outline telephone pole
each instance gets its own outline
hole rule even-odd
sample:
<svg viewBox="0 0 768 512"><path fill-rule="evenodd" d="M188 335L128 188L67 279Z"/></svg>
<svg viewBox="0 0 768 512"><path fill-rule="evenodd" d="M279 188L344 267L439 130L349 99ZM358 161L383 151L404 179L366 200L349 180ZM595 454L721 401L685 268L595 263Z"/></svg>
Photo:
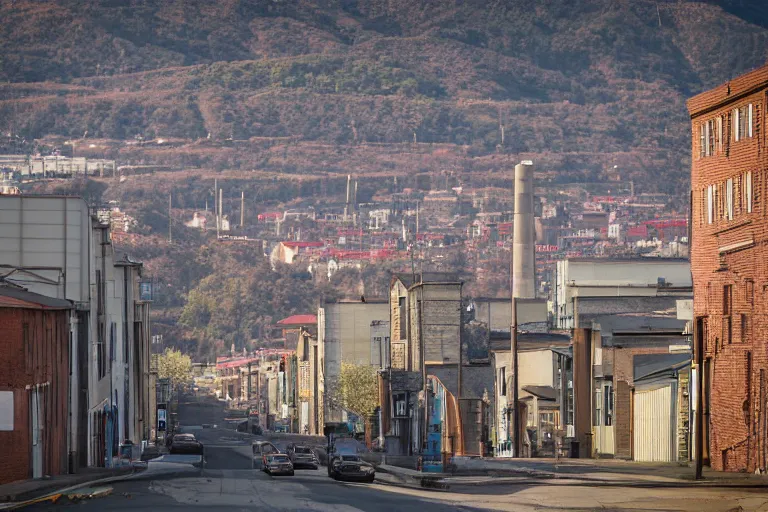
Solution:
<svg viewBox="0 0 768 512"><path fill-rule="evenodd" d="M244 191L241 191L241 208L240 225L241 229L243 228L244 224Z"/></svg>

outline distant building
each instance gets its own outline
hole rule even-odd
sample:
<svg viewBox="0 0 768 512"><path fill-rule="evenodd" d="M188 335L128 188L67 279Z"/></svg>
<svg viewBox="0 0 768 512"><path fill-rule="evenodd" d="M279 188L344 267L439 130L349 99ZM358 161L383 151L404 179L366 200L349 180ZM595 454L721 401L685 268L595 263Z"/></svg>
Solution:
<svg viewBox="0 0 768 512"><path fill-rule="evenodd" d="M580 319L586 312L607 314L620 312L614 308L622 308L622 303L626 298L645 299L668 297L670 302L669 307L674 307L674 299L692 295L690 264L686 259L660 258L639 258L631 259L609 258L572 258L556 262L555 287L552 294L554 326L559 329L567 329L587 326ZM651 307L658 308L655 302Z"/></svg>
<svg viewBox="0 0 768 512"><path fill-rule="evenodd" d="M765 439L768 422L768 346L765 342L768 305L766 268L768 233L768 224L766 199L768 171L765 122L768 88L768 64L688 100L691 119L692 151L692 237L691 258L694 287L694 346L701 368L705 417L703 461L717 471L751 471L768 469L768 444Z"/></svg>

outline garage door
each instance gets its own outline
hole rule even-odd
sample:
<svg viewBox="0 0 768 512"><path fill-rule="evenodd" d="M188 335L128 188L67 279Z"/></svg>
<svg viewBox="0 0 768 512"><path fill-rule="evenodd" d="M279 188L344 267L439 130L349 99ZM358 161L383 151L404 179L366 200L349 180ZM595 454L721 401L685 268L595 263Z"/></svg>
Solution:
<svg viewBox="0 0 768 512"><path fill-rule="evenodd" d="M638 461L670 462L675 460L673 419L672 408L672 385L667 385L659 388L644 390L636 390L634 397L634 459Z"/></svg>

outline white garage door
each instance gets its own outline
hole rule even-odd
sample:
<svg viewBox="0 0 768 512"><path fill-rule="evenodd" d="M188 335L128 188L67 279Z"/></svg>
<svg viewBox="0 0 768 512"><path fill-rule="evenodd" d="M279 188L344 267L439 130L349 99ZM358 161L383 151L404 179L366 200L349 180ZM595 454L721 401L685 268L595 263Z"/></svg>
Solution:
<svg viewBox="0 0 768 512"><path fill-rule="evenodd" d="M673 433L672 394L672 385L667 385L656 389L644 390L636 390L634 397L634 460L639 461L670 462L675 460L674 442L676 437Z"/></svg>

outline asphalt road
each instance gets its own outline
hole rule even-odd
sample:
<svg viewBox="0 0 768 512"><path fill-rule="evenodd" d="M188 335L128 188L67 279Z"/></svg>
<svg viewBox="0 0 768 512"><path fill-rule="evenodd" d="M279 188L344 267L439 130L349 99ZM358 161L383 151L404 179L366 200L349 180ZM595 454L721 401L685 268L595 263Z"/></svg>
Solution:
<svg viewBox="0 0 768 512"><path fill-rule="evenodd" d="M223 407L220 403L190 399L180 407L179 418L182 428L194 433L206 446L206 464L203 471L188 467L186 472L176 471L163 475L142 473L140 478L111 484L113 491L111 495L75 503L63 498L56 504L40 504L23 510L132 511L177 511L198 510L202 512L259 510L280 511L392 511L501 510L517 512L591 512L597 510L632 512L682 511L686 512L746 510L768 512L768 502L762 489L747 490L737 489L649 489L579 486L569 486L556 483L547 485L511 485L484 487L453 487L447 492L397 487L378 482L371 484L344 483L331 480L322 466L319 470L297 470L294 477L272 477L251 467L251 443L256 437L235 432L234 425L225 428ZM217 428L202 428L203 424L217 425ZM281 439L296 439L293 435Z"/></svg>
<svg viewBox="0 0 768 512"><path fill-rule="evenodd" d="M179 407L179 421L183 431L193 433L205 446L205 468L201 474L172 474L160 477L149 477L111 484L114 489L111 495L78 503L72 503L65 499L54 505L38 505L24 510L60 510L75 509L79 511L132 510L150 511L187 510L198 506L206 512L244 510L380 511L406 510L433 511L458 510L481 510L442 501L439 493L427 493L424 497L390 491L397 488L380 484L341 483L328 477L324 467L317 470L296 470L295 476L273 477L252 468L252 441L258 437L235 432L233 424L226 426L222 404L213 401L189 398ZM202 424L217 425L217 428L202 428Z"/></svg>

